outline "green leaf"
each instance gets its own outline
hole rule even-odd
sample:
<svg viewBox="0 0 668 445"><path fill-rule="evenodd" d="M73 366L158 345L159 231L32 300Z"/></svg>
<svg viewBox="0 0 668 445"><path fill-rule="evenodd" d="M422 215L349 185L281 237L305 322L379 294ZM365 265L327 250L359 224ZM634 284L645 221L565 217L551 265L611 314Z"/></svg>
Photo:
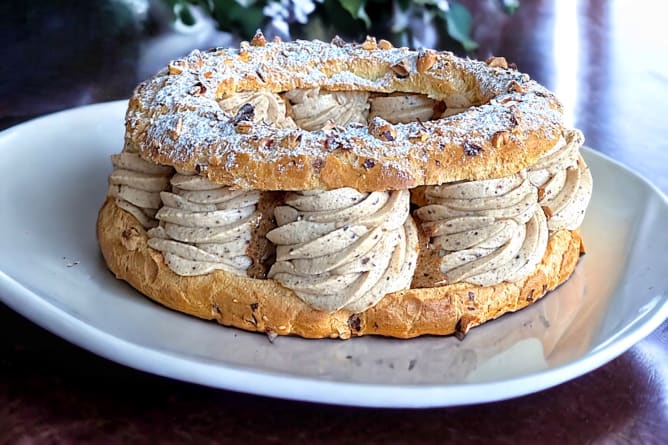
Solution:
<svg viewBox="0 0 668 445"><path fill-rule="evenodd" d="M339 0L339 2L344 9L351 14L354 19L358 19L363 20L365 24L368 29L371 25L371 21L367 14L365 10L367 0Z"/></svg>
<svg viewBox="0 0 668 445"><path fill-rule="evenodd" d="M167 6L173 21L180 21L187 25L191 25L194 23L194 19L190 13L188 9L188 5L186 0L164 0Z"/></svg>
<svg viewBox="0 0 668 445"><path fill-rule="evenodd" d="M181 4L176 6L175 7L175 12L182 23L188 26L191 26L195 24L195 19L191 12L189 8L186 4Z"/></svg>
<svg viewBox="0 0 668 445"><path fill-rule="evenodd" d="M448 35L461 44L466 52L470 52L478 47L478 44L471 38L472 26L472 17L468 9L460 3L450 2L450 6L448 10L442 13L442 15L446 22Z"/></svg>
<svg viewBox="0 0 668 445"><path fill-rule="evenodd" d="M320 17L329 34L328 38L336 34L353 39L362 39L369 32L365 22L352 16L348 11L344 9L340 0L325 0L322 4L318 6L313 16Z"/></svg>
<svg viewBox="0 0 668 445"><path fill-rule="evenodd" d="M262 10L262 6L256 2L248 2L251 6L245 7L237 1L223 0L212 0L213 6L213 16L216 20L220 29L224 31L229 31L244 37L248 38L252 37L256 30L261 27L265 20Z"/></svg>

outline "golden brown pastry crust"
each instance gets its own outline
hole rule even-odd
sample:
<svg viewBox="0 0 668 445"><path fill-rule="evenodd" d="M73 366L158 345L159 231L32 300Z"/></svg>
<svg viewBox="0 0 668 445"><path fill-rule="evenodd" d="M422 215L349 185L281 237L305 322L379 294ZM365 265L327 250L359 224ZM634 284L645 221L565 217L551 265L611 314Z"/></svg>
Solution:
<svg viewBox="0 0 668 445"><path fill-rule="evenodd" d="M455 333L465 334L470 328L509 312L518 310L534 302L566 280L574 270L583 247L579 233L575 231L561 231L551 234L543 261L530 276L516 283L503 283L485 288L464 283L433 288L406 290L387 295L374 307L362 313L356 314L343 310L330 314L312 309L290 291L272 280L261 280L236 276L220 271L201 276L185 277L177 275L164 263L162 254L147 247L147 233L132 215L116 206L113 199L109 197L100 211L97 226L97 234L103 255L112 272L152 299L175 310L246 330L314 338L333 337L345 338L370 334L406 338L427 334L444 335Z"/></svg>
<svg viewBox="0 0 668 445"><path fill-rule="evenodd" d="M174 62L138 87L130 100L126 120L126 135L144 158L159 164L170 165L182 170L200 172L214 182L244 189L267 190L301 190L352 187L361 191L404 189L459 180L476 180L508 176L532 164L559 140L562 128L562 108L555 95L525 75L507 68L495 58L488 63L459 58L448 52L411 51L406 48L380 49L371 38L362 45L300 41L285 43L268 43L256 36L252 44L242 44L241 49L217 49L206 52L195 52ZM265 91L277 93L308 87L339 91L402 92L420 93L445 102L449 106L461 106L462 101L476 106L458 114L437 120L395 125L392 132L381 131L386 123L373 121L369 124L311 132L299 129L279 129L269 125L256 125L242 130L236 127L234 116L221 110L216 101L240 91Z"/></svg>

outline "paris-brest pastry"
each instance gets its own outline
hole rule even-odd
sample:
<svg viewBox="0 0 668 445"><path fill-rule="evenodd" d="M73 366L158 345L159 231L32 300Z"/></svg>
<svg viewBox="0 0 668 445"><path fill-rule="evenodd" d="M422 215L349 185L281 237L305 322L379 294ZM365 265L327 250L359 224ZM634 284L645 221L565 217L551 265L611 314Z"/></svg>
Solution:
<svg viewBox="0 0 668 445"><path fill-rule="evenodd" d="M219 48L178 59L138 86L128 105L124 148L113 156L108 195L98 217L97 232L104 258L112 272L155 301L179 311L246 330L313 338L379 335L406 338L427 334L464 334L472 327L531 304L569 278L583 249L579 229L592 191L592 178L580 152L583 134L563 126L561 105L554 94L496 57L483 62L459 58L448 52L395 48L386 41L369 38L362 44L311 41L267 42L259 32L252 41L234 49Z"/></svg>

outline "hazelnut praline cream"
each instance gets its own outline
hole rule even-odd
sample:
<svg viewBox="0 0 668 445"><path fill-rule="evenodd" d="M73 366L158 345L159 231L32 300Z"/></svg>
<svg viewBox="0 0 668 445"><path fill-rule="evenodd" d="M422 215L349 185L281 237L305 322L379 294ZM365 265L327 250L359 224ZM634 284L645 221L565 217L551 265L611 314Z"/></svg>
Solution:
<svg viewBox="0 0 668 445"><path fill-rule="evenodd" d="M126 143L121 153L113 156L108 195L112 204L131 215L142 229L143 249L170 271L181 286L219 278L273 282L291 293L290 301L273 301L276 307L302 305L318 317L330 317L333 333L305 334L298 329L271 327L270 308L256 328L212 316L225 324L258 330L260 325L282 334L349 337L352 333L335 326L338 314L383 313L385 296L419 291L442 306L452 299L448 292L466 288L468 296L506 287L520 293L544 269L549 270L557 241L579 228L592 192L592 178L579 152L584 140L581 133L561 126L559 105L548 91L509 68L502 58L491 58L487 64L459 59L448 53L413 52L369 39L361 45L317 42L269 43L259 34L239 51L227 50L191 54L140 86L131 100L126 120ZM461 330L461 313L450 307L443 328L403 333L383 332L383 317L367 332L404 337ZM125 267L131 283L159 302L166 285L135 285L146 281L147 265ZM122 278L115 261L136 261L127 242L120 241L128 257L110 260L105 248L107 234L98 221L98 235L109 266ZM396 308L384 315L399 324L415 316ZM471 327L522 305L495 313L470 315ZM558 278L546 278L550 283L567 278L571 271L557 270ZM460 328L446 325L454 310ZM296 309L292 317L297 325L306 309ZM253 68L255 81L246 79L246 64ZM187 307L165 303L180 310L202 316ZM580 251L579 241L570 241L568 249ZM357 60L359 68L352 69L347 59ZM217 296L195 296L212 302ZM417 302L406 300L406 312ZM539 298L553 285L544 284ZM283 76L294 69L292 80Z"/></svg>

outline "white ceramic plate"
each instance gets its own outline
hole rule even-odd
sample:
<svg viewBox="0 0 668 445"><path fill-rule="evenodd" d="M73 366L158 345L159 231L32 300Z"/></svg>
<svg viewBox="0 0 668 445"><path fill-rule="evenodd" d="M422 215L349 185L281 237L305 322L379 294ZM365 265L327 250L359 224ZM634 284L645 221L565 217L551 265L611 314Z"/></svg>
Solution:
<svg viewBox="0 0 668 445"><path fill-rule="evenodd" d="M465 339L430 337L405 341L368 337L346 341L279 338L271 344L265 335L249 333L192 318L156 305L113 276L105 268L95 239L95 217L105 195L107 177L111 170L109 156L122 148L124 101L69 110L26 123L0 133L0 298L15 310L54 333L97 354L132 367L186 381L249 393L301 400L363 406L404 407L449 406L499 400L534 392L582 375L621 354L661 324L668 315L668 229L668 203L657 189L624 167L592 151L584 150L595 180L595 191L583 229L588 251L570 281L548 297L526 309L472 330Z"/></svg>

